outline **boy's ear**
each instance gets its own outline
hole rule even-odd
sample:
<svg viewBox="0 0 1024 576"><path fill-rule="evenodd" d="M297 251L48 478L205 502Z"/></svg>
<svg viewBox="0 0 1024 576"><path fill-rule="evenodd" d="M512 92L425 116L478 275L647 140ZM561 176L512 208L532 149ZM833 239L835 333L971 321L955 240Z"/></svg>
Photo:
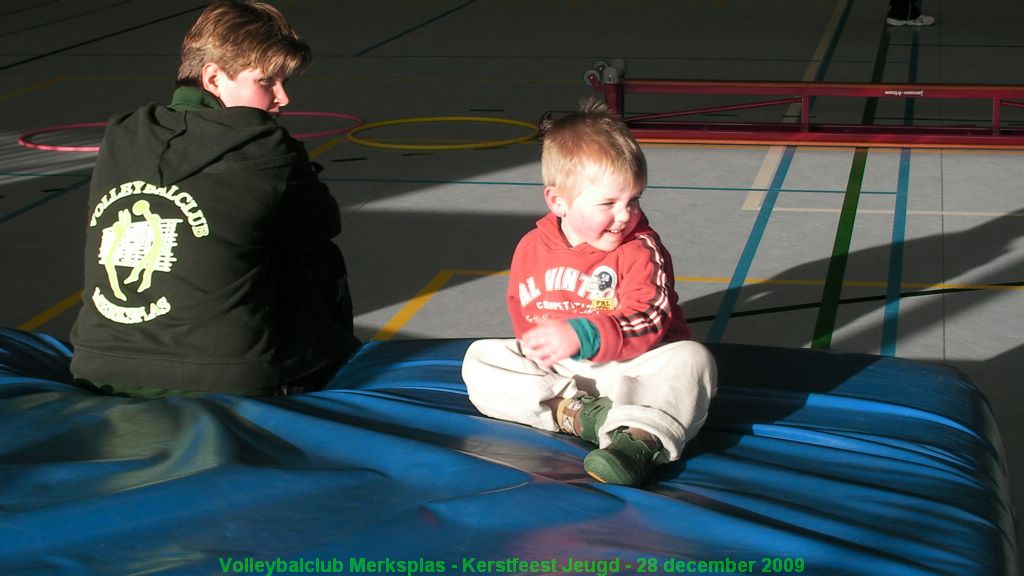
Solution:
<svg viewBox="0 0 1024 576"><path fill-rule="evenodd" d="M208 62L203 66L200 77L203 89L219 98L220 94L219 86L221 80L226 74L216 63Z"/></svg>
<svg viewBox="0 0 1024 576"><path fill-rule="evenodd" d="M567 196L560 192L558 188L554 186L544 186L544 197L550 212L560 218L566 215L569 204Z"/></svg>

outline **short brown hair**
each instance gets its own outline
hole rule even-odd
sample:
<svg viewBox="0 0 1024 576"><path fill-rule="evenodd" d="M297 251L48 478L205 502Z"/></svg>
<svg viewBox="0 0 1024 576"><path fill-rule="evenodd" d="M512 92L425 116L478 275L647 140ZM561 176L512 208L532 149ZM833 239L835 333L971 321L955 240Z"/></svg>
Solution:
<svg viewBox="0 0 1024 576"><path fill-rule="evenodd" d="M199 86L203 67L210 62L217 63L232 79L249 68L256 68L267 74L282 74L287 77L299 74L307 68L312 59L311 51L305 41L289 24L278 10L266 3L246 0L228 0L215 2L206 8L186 35L182 45L177 84Z"/></svg>
<svg viewBox="0 0 1024 576"><path fill-rule="evenodd" d="M544 125L544 137L542 151L542 173L545 186L556 186L573 199L578 191L576 180L583 175L584 170L592 169L621 178L624 183L634 184L638 190L643 190L647 183L647 167L645 157L639 145L623 119L610 111L605 104L591 97L582 103L579 111Z"/></svg>

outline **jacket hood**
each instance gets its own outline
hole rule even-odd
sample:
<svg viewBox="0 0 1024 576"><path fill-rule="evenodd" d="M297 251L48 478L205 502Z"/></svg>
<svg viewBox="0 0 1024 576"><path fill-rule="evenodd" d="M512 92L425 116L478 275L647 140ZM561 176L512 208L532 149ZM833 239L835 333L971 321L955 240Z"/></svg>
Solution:
<svg viewBox="0 0 1024 576"><path fill-rule="evenodd" d="M269 114L260 109L243 107L178 106L177 92L174 108L151 104L133 113L116 117L108 125L108 135L117 134L108 141L118 142L120 152L129 156L125 160L151 173L140 175L162 186L171 185L210 167L236 151L244 148L249 151L263 147L254 143L263 140L268 150L279 144L279 139L288 138L286 131L274 122Z"/></svg>

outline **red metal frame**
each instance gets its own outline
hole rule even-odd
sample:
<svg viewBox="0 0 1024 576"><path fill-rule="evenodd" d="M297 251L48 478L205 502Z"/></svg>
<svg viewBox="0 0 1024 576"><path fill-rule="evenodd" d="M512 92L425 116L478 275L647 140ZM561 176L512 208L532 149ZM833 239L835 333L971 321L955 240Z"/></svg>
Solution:
<svg viewBox="0 0 1024 576"><path fill-rule="evenodd" d="M613 74L611 83L604 83L600 71L586 75L587 82L603 96L610 108L623 115L638 140L646 142L686 143L804 144L846 146L868 145L873 146L939 148L1001 148L1024 149L1024 130L1002 126L1002 107L1024 108L1024 86L797 82L756 82L626 79ZM975 99L991 100L992 114L990 124L982 126L932 126L841 124L812 123L810 119L811 99L817 97ZM751 95L783 98L757 102L700 108L639 116L625 117L625 97L626 93ZM769 122L667 121L666 118L779 105L800 104L800 121L791 123Z"/></svg>

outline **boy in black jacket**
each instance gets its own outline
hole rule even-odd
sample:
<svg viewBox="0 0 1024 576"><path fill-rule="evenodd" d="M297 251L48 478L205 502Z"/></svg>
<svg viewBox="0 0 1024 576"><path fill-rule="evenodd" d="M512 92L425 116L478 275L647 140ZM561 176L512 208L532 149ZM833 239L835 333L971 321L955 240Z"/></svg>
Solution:
<svg viewBox="0 0 1024 576"><path fill-rule="evenodd" d="M84 303L72 332L74 376L104 393L150 396L219 392L255 395L322 386L329 375L359 344L353 335L351 302L344 258L332 239L340 233L340 210L299 142L274 120L289 100L283 83L310 65L310 48L275 8L256 1L215 2L204 11L184 39L176 90L170 107L153 104L110 119L92 177L86 238Z"/></svg>

